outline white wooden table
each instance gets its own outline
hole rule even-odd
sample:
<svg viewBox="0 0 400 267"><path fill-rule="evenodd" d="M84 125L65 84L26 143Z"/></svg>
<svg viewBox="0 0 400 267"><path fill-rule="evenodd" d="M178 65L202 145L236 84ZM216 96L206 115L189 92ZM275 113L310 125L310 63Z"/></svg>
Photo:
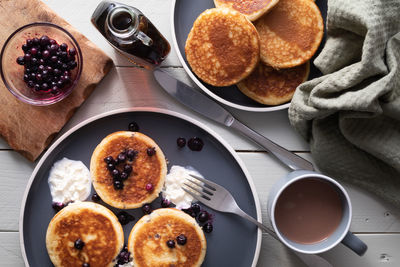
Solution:
<svg viewBox="0 0 400 267"><path fill-rule="evenodd" d="M149 106L167 108L190 116L208 125L223 137L235 149L246 165L255 183L262 207L263 221L267 223L266 204L269 190L273 183L289 171L272 158L269 154L237 134L198 115L181 105L162 90L147 71L132 66L128 61L117 54L90 23L90 16L99 2L95 0L82 1L78 0L61 1L57 0L45 0L48 5L100 47L114 60L115 66L93 93L77 112L63 130L68 129L85 119L97 114L119 108ZM352 267L400 266L400 209L392 207L369 193L346 184L353 204L353 218L351 230L369 245L369 249L363 257L359 257L341 245L322 255L335 266ZM0 138L0 266L24 266L20 250L18 226L21 201L24 190L35 164L28 161L8 146L4 140ZM260 114L235 110L231 110L238 118L259 132L286 148L311 160L308 144L304 142L290 126L287 117L287 110ZM136 7L146 14L172 44L170 28L172 0L119 0ZM305 266L287 249L264 233L258 266ZM162 66L182 80L190 83L173 48L172 52Z"/></svg>

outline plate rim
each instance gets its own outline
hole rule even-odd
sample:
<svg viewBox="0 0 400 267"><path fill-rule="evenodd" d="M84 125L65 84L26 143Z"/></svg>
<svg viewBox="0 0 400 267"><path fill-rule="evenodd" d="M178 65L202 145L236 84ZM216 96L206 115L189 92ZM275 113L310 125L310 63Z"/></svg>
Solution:
<svg viewBox="0 0 400 267"><path fill-rule="evenodd" d="M190 69L183 57L179 49L179 48L176 36L175 27L175 12L177 0L172 0L171 17L171 29L173 45L180 62L184 69L187 74L196 85L204 92L212 98L223 104L240 110L256 112L269 112L281 110L288 109L291 103L290 102L275 106L259 107L251 107L238 104L228 101L221 97L217 95L210 90L200 82Z"/></svg>
<svg viewBox="0 0 400 267"><path fill-rule="evenodd" d="M236 152L227 141L224 140L220 135L203 123L187 115L174 111L162 108L144 107L135 107L133 108L122 108L104 112L89 118L75 125L56 140L43 155L35 167L29 179L24 192L21 204L19 219L19 235L20 247L25 266L30 266L27 258L24 241L24 226L23 228L26 202L29 193L32 185L39 170L49 155L63 141L76 131L94 121L110 116L118 114L134 112L141 112L158 113L171 116L192 123L208 133L224 146L234 158L243 172L249 185L255 204L256 212L258 221L262 221L261 207L259 198L252 178L244 163ZM253 261L251 266L255 267L258 261L261 248L262 232L260 228L257 229L257 241Z"/></svg>

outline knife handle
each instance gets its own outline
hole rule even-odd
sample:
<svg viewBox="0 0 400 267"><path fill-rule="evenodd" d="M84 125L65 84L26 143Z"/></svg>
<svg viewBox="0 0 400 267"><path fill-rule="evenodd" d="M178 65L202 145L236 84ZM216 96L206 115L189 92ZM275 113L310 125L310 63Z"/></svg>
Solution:
<svg viewBox="0 0 400 267"><path fill-rule="evenodd" d="M310 170L310 171L314 170L312 163L297 155L289 151L268 139L247 126L236 119L234 119L230 126L231 127L237 130L244 135L251 139L272 154L284 164L293 170Z"/></svg>

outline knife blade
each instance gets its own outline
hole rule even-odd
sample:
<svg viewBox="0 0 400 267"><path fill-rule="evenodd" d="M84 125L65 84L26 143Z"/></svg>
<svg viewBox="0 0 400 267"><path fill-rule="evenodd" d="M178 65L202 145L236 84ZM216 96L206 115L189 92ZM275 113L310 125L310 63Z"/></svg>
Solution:
<svg viewBox="0 0 400 267"><path fill-rule="evenodd" d="M314 170L312 163L278 145L267 138L256 132L238 120L230 113L220 105L195 89L178 80L169 74L159 69L155 69L153 72L154 77L163 89L180 102L197 112L208 118L231 128L235 129L245 136L249 138L268 151L284 164L293 170Z"/></svg>

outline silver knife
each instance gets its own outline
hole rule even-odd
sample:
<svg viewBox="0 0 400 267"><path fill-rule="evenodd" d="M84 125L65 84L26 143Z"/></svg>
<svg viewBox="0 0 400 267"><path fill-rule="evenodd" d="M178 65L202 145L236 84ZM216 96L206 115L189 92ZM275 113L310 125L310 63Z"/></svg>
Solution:
<svg viewBox="0 0 400 267"><path fill-rule="evenodd" d="M208 118L213 120L226 126L237 130L242 134L252 140L272 154L284 164L293 170L314 170L312 163L278 145L250 128L235 118L224 108L203 94L191 87L178 80L169 74L159 69L155 69L153 72L155 78L160 85L162 87L172 96L185 105Z"/></svg>
<svg viewBox="0 0 400 267"><path fill-rule="evenodd" d="M153 72L155 78L160 85L162 87L171 95L179 101L197 112L215 121L224 125L235 129L261 146L271 153L283 163L293 170L301 169L306 170L314 170L312 163L283 148L245 125L236 119L226 110L221 106L198 91L178 80L169 74L159 69L155 69ZM311 254L305 254L292 250L302 262L311 267L333 267L327 260L317 255ZM276 240L281 241L271 229L267 232Z"/></svg>

